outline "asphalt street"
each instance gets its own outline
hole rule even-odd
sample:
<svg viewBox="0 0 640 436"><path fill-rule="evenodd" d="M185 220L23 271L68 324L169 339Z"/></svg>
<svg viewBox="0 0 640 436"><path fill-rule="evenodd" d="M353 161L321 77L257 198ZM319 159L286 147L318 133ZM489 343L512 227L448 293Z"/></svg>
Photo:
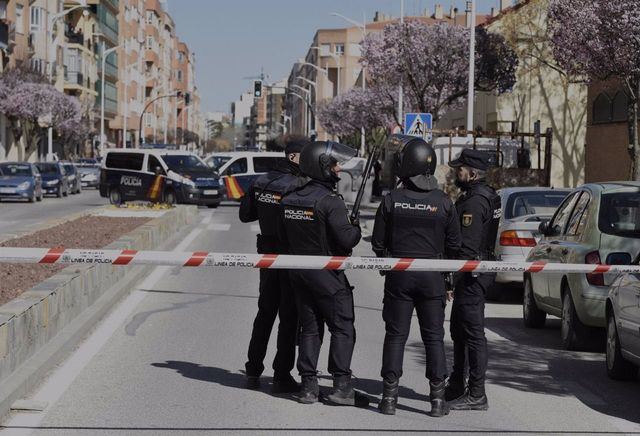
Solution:
<svg viewBox="0 0 640 436"><path fill-rule="evenodd" d="M244 432L252 434L355 433L419 432L498 433L640 433L639 382L613 382L606 377L603 353L567 352L560 348L559 320L552 319L544 330L526 330L521 321L521 297L513 290L502 303L488 304L486 310L490 357L487 389L491 408L486 412L454 412L441 419L427 417L428 403L424 353L415 316L406 350L397 416L379 415L374 403L367 409L298 404L289 397L270 395L270 368L260 391L245 390L243 370L252 322L256 312L258 270L186 269L160 267L124 300L67 361L58 368L29 399L49 403L44 412L14 413L4 421L0 435L170 435ZM382 391L379 378L384 330L381 313L383 280L377 273L351 272L347 274L355 288L357 341L352 365L356 387L378 400ZM189 251L254 252L257 226L238 222L236 207L224 206L216 210L201 209L201 223L176 248ZM332 383L326 372L327 343L320 358L323 385L327 390ZM355 254L371 255L369 243L362 241ZM275 351L271 345L265 366L269 368ZM450 358L451 344L447 333L447 348Z"/></svg>
<svg viewBox="0 0 640 436"><path fill-rule="evenodd" d="M94 208L108 204L108 199L100 197L98 190L85 188L81 194L60 198L50 196L46 196L42 202L30 203L22 201L8 200L3 200L0 203L0 238L4 239L9 236L16 233L33 229L48 221L62 218L68 215L82 212L88 209Z"/></svg>

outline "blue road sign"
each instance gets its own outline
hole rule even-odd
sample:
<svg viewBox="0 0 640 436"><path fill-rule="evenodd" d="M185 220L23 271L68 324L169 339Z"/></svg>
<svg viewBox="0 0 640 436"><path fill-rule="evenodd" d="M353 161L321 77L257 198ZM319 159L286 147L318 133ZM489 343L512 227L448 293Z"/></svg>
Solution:
<svg viewBox="0 0 640 436"><path fill-rule="evenodd" d="M432 138L432 127L433 119L432 114L428 113L405 113L404 128L404 134L407 135L420 137L429 142Z"/></svg>

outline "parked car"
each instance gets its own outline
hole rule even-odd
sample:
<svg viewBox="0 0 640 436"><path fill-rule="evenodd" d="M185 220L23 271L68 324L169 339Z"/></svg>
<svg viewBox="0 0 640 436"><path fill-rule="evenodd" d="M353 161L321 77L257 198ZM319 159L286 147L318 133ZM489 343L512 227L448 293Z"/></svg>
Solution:
<svg viewBox="0 0 640 436"><path fill-rule="evenodd" d="M541 223L539 232L545 236L536 247L532 248L527 260L561 263L614 264L624 263L640 251L640 182L612 182L588 184L574 190L561 204L550 221ZM615 278L615 274L524 274L523 318L527 327L542 327L548 314L561 317L561 338L564 348L572 350L583 348L606 326L606 303L609 287Z"/></svg>
<svg viewBox="0 0 640 436"><path fill-rule="evenodd" d="M163 201L170 204L181 203L205 205L211 208L217 208L225 191L217 174L195 154L185 151L173 151L153 149L121 149L108 151L101 169L99 189L102 197L109 198L112 204L120 204L129 200L140 200Z"/></svg>
<svg viewBox="0 0 640 436"><path fill-rule="evenodd" d="M611 286L606 304L607 343L606 350L606 366L608 377L621 380L634 379L637 375L640 364L640 274L636 273L620 274ZM638 255L633 263L636 265L640 264ZM625 260L631 260L630 256Z"/></svg>
<svg viewBox="0 0 640 436"><path fill-rule="evenodd" d="M0 199L24 199L32 203L43 200L42 178L37 167L33 164L26 162L5 162L0 164Z"/></svg>
<svg viewBox="0 0 640 436"><path fill-rule="evenodd" d="M42 177L42 185L44 194L48 194L55 195L59 198L64 196L68 196L69 192L69 186L66 174L66 171L62 163L58 162L38 162L36 165Z"/></svg>
<svg viewBox="0 0 640 436"><path fill-rule="evenodd" d="M556 189L545 187L517 187L503 189L497 192L501 198L502 215L499 225L498 235L495 246L495 252L497 260L513 262L521 262L525 260L531 250L541 238L539 231L539 226L542 221L548 221L564 199L571 191L570 189ZM519 272L501 272L496 275L496 284L488 290L487 297L490 301L499 299L503 285L508 284L514 284L523 285L523 274Z"/></svg>
<svg viewBox="0 0 640 436"><path fill-rule="evenodd" d="M282 152L255 152L245 151L243 152L226 152L214 153L206 158L205 161L211 168L218 172L226 187L227 197L230 200L239 200L249 188L251 184L258 176L267 172L277 166L279 161L286 161L286 158Z"/></svg>
<svg viewBox="0 0 640 436"><path fill-rule="evenodd" d="M82 188L98 188L99 184L100 174L100 165L94 160L95 162L78 161L76 164L80 177L80 180Z"/></svg>
<svg viewBox="0 0 640 436"><path fill-rule="evenodd" d="M70 194L77 194L81 193L81 184L80 175L78 170L74 164L70 162L62 162L66 173Z"/></svg>

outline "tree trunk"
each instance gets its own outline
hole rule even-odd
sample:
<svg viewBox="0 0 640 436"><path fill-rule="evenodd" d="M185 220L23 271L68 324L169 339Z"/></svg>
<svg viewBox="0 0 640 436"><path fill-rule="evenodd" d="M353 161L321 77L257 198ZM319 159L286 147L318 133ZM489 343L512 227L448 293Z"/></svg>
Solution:
<svg viewBox="0 0 640 436"><path fill-rule="evenodd" d="M640 90L640 78L636 78L634 83L635 87L634 91L635 97L633 101L633 116L631 120L633 124L631 129L632 133L632 143L633 147L632 151L633 155L632 160L633 172L633 176L632 180L636 181L640 180L640 151L638 133L638 127Z"/></svg>

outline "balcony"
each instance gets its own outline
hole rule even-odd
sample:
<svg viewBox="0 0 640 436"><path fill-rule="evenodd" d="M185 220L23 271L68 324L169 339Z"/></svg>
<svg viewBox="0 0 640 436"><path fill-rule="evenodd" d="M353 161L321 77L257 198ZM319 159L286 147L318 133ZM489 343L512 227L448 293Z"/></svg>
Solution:
<svg viewBox="0 0 640 436"><path fill-rule="evenodd" d="M78 33L68 32L69 31L65 32L65 36L67 39L68 44L73 44L84 45L84 36L82 33Z"/></svg>
<svg viewBox="0 0 640 436"><path fill-rule="evenodd" d="M65 85L67 84L74 85L78 85L82 87L84 87L84 77L82 73L77 71L68 71L65 67L64 77L65 81Z"/></svg>

